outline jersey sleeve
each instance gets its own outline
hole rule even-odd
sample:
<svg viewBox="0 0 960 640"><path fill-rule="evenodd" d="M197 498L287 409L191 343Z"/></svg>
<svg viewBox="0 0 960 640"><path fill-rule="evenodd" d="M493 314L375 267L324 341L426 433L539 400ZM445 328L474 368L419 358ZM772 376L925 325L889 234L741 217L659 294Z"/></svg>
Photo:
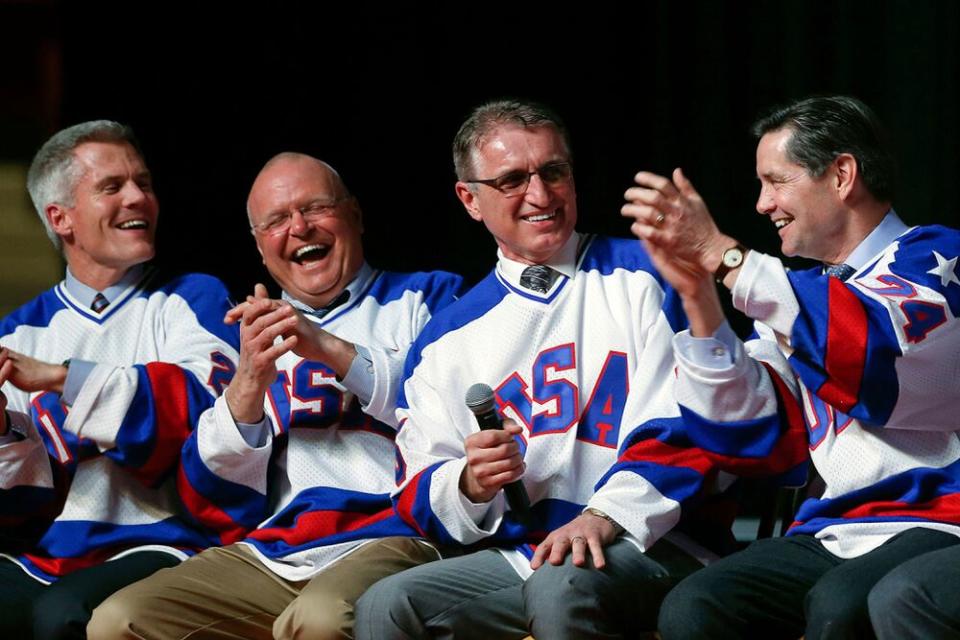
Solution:
<svg viewBox="0 0 960 640"><path fill-rule="evenodd" d="M801 409L799 387L789 364L778 348L774 334L763 327L757 328L765 333L766 339L757 334L745 344L734 336L730 363L724 367L704 366L686 355L679 347L679 335L674 341L677 369L675 393L690 439L705 452L720 469L746 477L781 476L786 484L802 483L807 463L807 435Z"/></svg>
<svg viewBox="0 0 960 640"><path fill-rule="evenodd" d="M624 425L633 425L632 429L623 429L616 460L597 483L588 506L597 508L611 516L646 550L678 523L694 497L716 488L716 465L706 453L694 445L687 434L685 422L673 397L673 361L671 341L675 329L686 324L678 310L665 309L665 313L648 305L640 309L640 316L657 318L644 332L643 348L635 372L630 381L623 419ZM582 415L580 425L591 420L590 415Z"/></svg>
<svg viewBox="0 0 960 640"><path fill-rule="evenodd" d="M370 400L363 408L364 412L387 425L397 427L396 403L404 370L404 366L409 348L433 315L456 300L463 291L463 279L455 274L443 272L431 272L423 275L410 305L410 321L407 325L409 334L397 340L398 350L379 348L375 345L365 345L371 358L374 383Z"/></svg>
<svg viewBox="0 0 960 640"><path fill-rule="evenodd" d="M257 426L260 433L242 433L232 416L224 396L220 396L212 407L203 412L196 429L189 435L184 445L177 481L179 495L189 514L207 530L215 533L221 544L228 544L241 539L268 516L268 475L274 440L271 418L267 417L263 424Z"/></svg>
<svg viewBox="0 0 960 640"><path fill-rule="evenodd" d="M463 496L459 488L459 479L466 462L463 441L477 429L473 416L465 408L461 411L430 384L428 370L432 364L428 361L419 363L405 382L398 412L400 427L396 440L397 452L397 489L394 500L397 511L401 518L422 535L444 544L471 544L491 535L497 530L506 508L501 493L488 503L473 505Z"/></svg>
<svg viewBox="0 0 960 640"><path fill-rule="evenodd" d="M69 484L69 468L67 464L61 464L52 444L43 437L29 414L11 409L8 410L10 432L16 434L11 442L0 446L0 548L7 552L23 548L29 548L60 512Z"/></svg>
<svg viewBox="0 0 960 640"><path fill-rule="evenodd" d="M225 286L213 277L193 275L174 281L152 325L143 329L157 333L158 351L156 361L121 367L98 363L88 375L67 417L65 428L81 439L93 442L104 453L147 485L157 485L179 461L182 446L202 414L227 385L235 370L239 345L238 329L223 324L222 318L230 307Z"/></svg>
<svg viewBox="0 0 960 640"><path fill-rule="evenodd" d="M960 282L955 271L960 249L960 233L940 227L918 227L901 236L847 282L820 274L818 270L790 272L775 258L751 251L733 290L735 307L771 328L789 355L789 363L804 385L827 404L867 425L899 428L956 431L954 399L960 388L956 367L960 353L960 332L956 332L956 315L960 310Z"/></svg>

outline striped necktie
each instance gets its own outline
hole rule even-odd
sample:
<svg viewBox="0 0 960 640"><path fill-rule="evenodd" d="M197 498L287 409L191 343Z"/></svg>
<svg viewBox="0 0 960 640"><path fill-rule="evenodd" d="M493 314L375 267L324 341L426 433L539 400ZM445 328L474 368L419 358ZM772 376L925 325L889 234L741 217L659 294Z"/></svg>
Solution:
<svg viewBox="0 0 960 640"><path fill-rule="evenodd" d="M107 299L102 293L98 292L94 298L91 304L91 308L94 312L98 314L102 313L104 309L108 308L109 302Z"/></svg>

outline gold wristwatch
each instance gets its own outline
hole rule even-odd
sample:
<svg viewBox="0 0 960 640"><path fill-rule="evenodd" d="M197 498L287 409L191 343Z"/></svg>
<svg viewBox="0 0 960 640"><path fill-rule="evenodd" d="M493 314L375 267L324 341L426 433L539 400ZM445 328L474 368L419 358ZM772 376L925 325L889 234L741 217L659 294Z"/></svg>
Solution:
<svg viewBox="0 0 960 640"><path fill-rule="evenodd" d="M732 270L741 266L744 260L745 254L748 250L746 247L739 243L727 249L722 253L720 263L714 273L715 281L722 282L725 276Z"/></svg>
<svg viewBox="0 0 960 640"><path fill-rule="evenodd" d="M624 527L617 522L609 515L599 509L592 507L586 507L581 513L589 513L600 518L607 520L614 528L616 537L625 531Z"/></svg>

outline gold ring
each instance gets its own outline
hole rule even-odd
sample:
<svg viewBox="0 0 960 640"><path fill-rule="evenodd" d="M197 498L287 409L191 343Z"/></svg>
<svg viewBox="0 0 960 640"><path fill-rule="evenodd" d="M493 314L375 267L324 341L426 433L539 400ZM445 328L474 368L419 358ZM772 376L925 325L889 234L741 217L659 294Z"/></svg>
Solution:
<svg viewBox="0 0 960 640"><path fill-rule="evenodd" d="M661 213L659 213L654 222L654 226L656 227L660 227L665 220L665 215Z"/></svg>

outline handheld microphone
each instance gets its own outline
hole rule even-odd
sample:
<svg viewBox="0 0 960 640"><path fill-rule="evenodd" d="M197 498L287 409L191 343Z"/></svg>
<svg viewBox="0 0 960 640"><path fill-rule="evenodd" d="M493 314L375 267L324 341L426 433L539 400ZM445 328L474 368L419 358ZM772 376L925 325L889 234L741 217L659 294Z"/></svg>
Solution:
<svg viewBox="0 0 960 640"><path fill-rule="evenodd" d="M494 392L488 384L478 383L471 386L466 393L465 401L466 405L475 416L481 430L502 429L502 422L494 407ZM522 524L527 525L529 521L529 499L524 486L520 479L506 484L503 488L508 505L518 521Z"/></svg>

